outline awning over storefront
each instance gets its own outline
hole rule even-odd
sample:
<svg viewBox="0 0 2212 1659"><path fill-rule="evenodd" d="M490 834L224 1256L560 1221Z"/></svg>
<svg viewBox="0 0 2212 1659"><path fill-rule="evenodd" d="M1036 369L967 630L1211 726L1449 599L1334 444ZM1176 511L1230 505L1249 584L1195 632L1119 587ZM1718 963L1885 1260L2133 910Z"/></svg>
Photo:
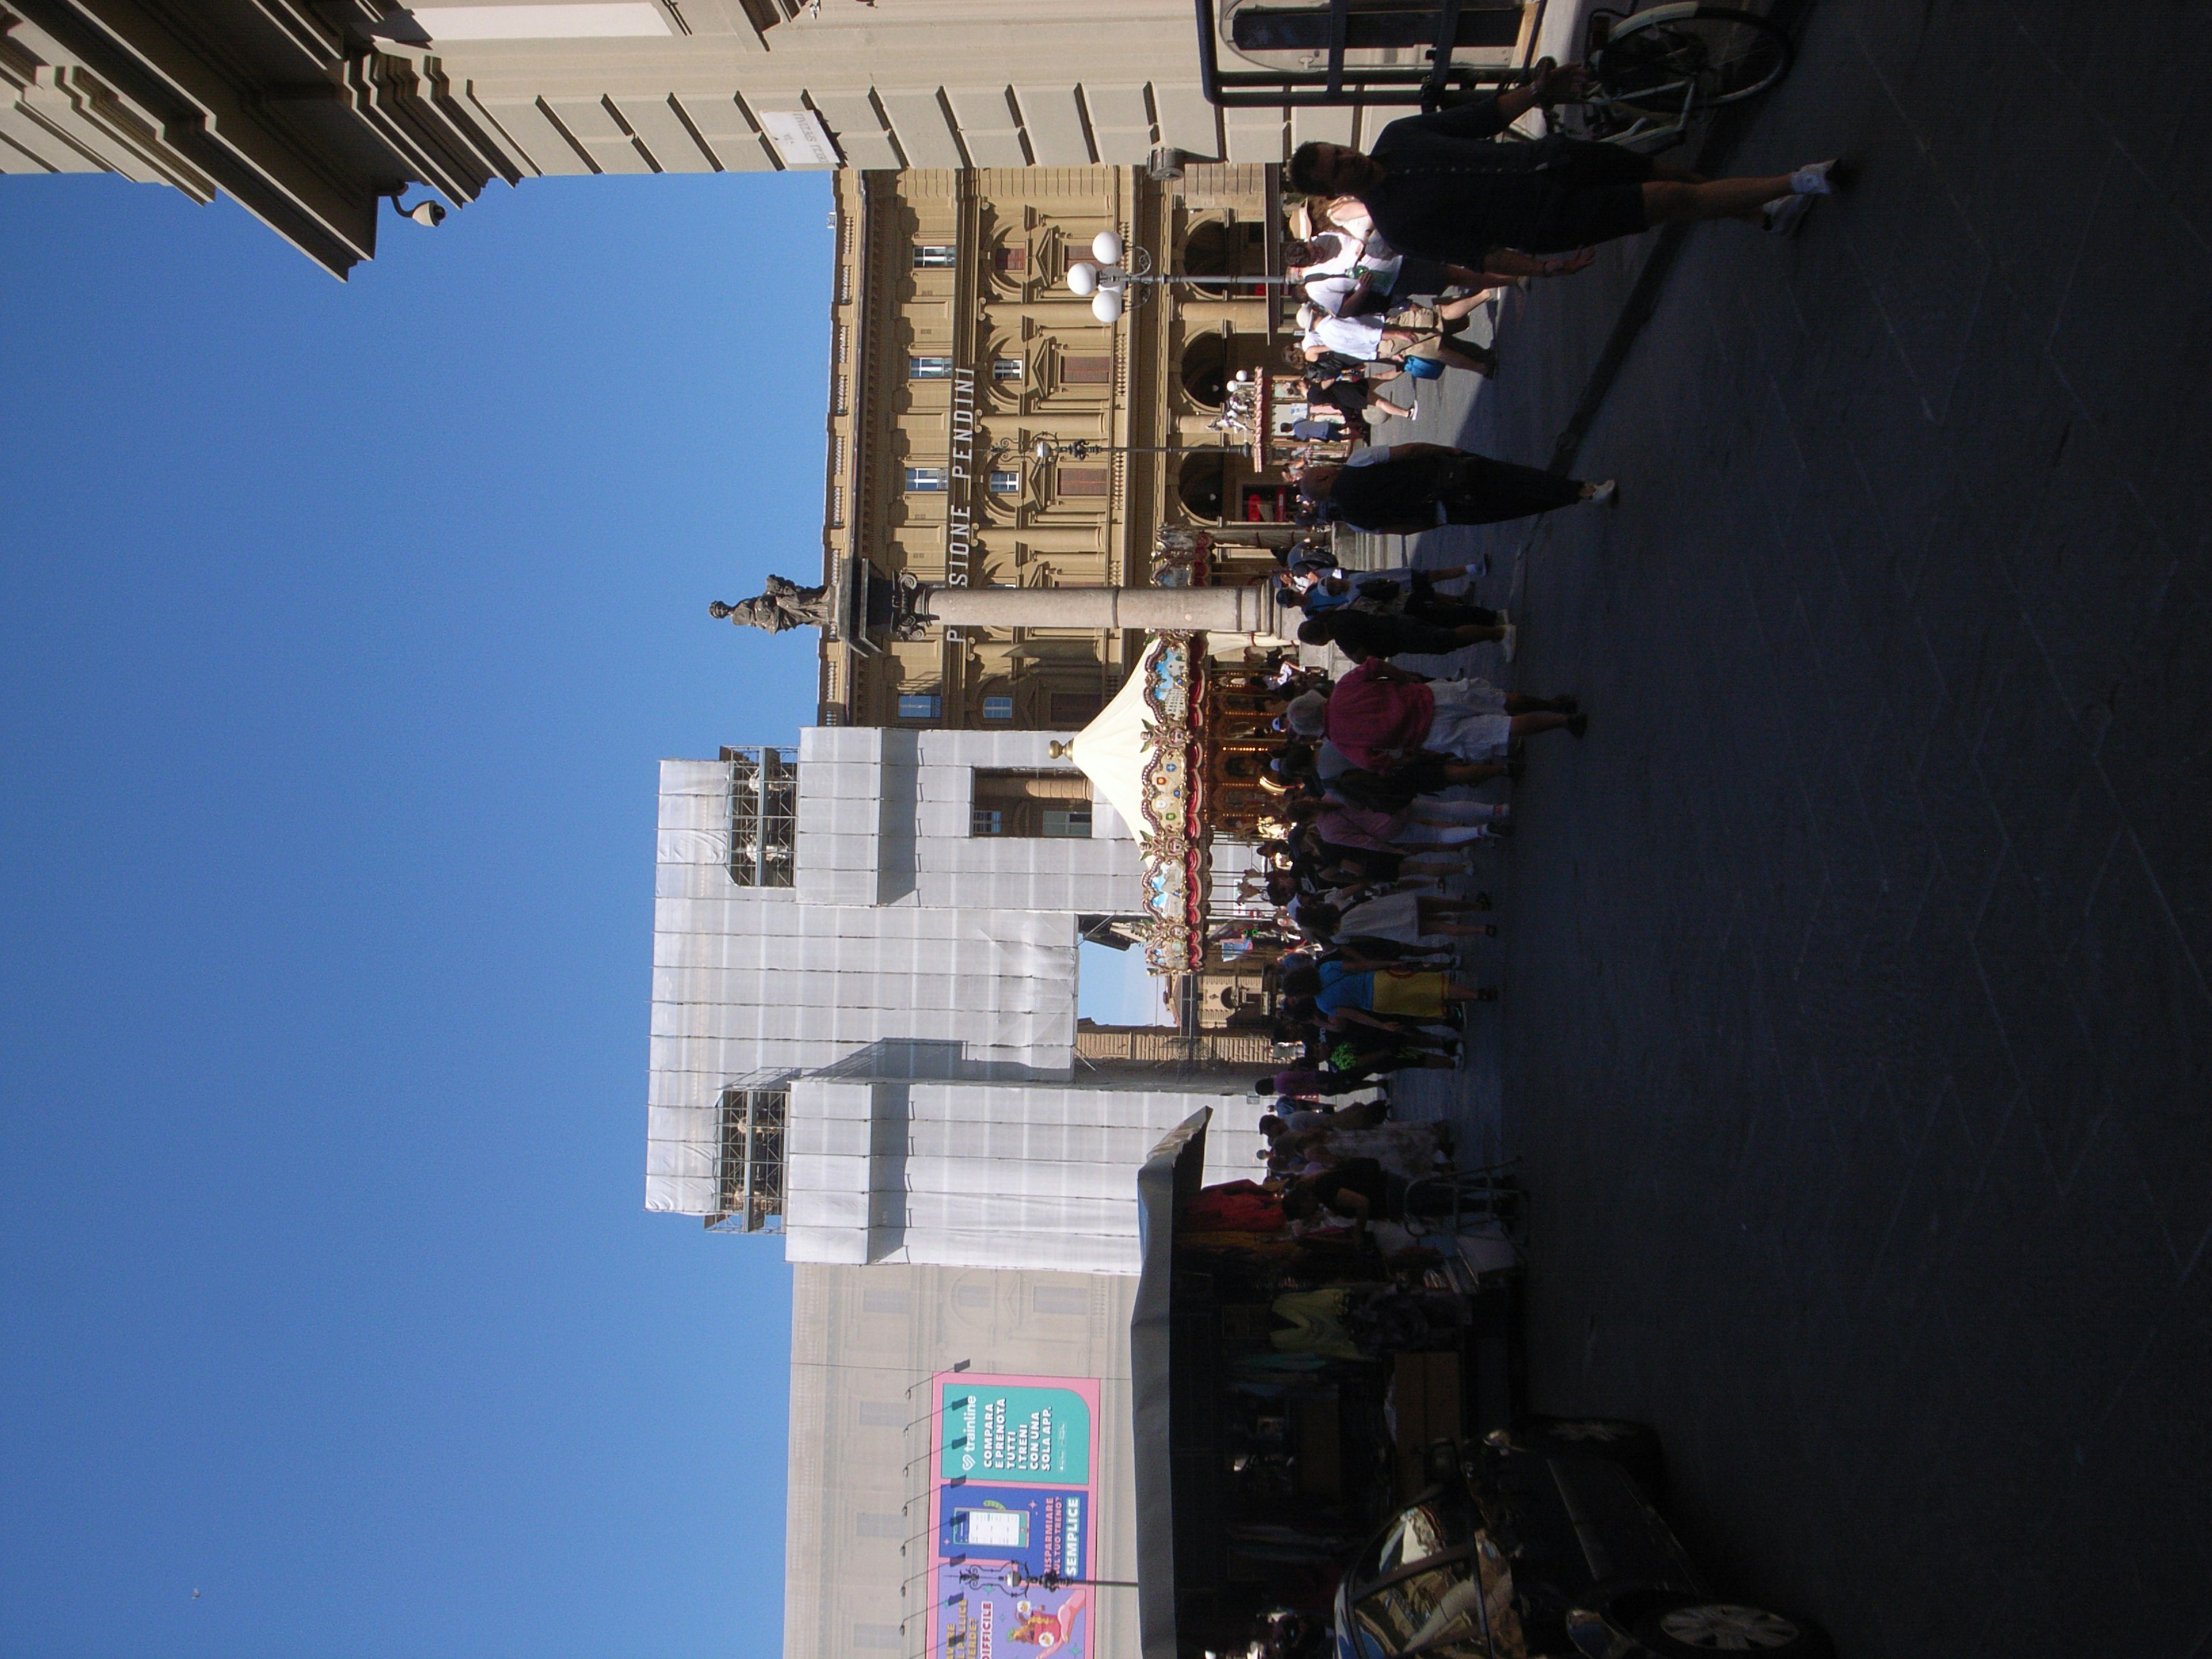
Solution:
<svg viewBox="0 0 2212 1659"><path fill-rule="evenodd" d="M1200 1189L1210 1109L1201 1109L1160 1140L1138 1175L1141 1271L1131 1322L1139 1624L1143 1659L1179 1659L1179 1615L1187 1601L1209 1604L1216 1575L1206 1564L1218 1556L1218 1529L1213 1526L1212 1343L1192 1344L1189 1312L1176 1306L1174 1239L1178 1218Z"/></svg>

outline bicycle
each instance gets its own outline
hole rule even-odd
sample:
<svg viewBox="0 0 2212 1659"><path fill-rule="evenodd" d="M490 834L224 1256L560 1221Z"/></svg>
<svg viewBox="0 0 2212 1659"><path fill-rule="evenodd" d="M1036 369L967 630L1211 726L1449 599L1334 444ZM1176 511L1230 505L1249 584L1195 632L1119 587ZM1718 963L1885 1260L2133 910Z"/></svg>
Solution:
<svg viewBox="0 0 2212 1659"><path fill-rule="evenodd" d="M1686 0L1626 15L1602 9L1591 15L1583 56L1592 93L1573 101L1587 137L1642 150L1662 150L1682 141L1693 122L1710 109L1744 101L1771 88L1784 77L1794 63L1795 47L1782 28L1765 16L1733 8Z"/></svg>

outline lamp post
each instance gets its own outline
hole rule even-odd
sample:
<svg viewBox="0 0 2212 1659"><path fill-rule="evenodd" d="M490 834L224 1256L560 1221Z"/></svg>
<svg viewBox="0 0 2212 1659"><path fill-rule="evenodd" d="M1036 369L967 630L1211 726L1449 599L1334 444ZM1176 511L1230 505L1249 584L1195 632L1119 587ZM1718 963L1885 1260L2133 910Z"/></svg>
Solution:
<svg viewBox="0 0 2212 1659"><path fill-rule="evenodd" d="M1119 446L1083 439L1063 441L1048 434L1042 434L1034 441L1028 451L1029 457L1040 465L1064 459L1082 460L1095 455L1118 453L1189 453L1191 446Z"/></svg>
<svg viewBox="0 0 2212 1659"><path fill-rule="evenodd" d="M1092 239L1092 260L1078 260L1069 266L1065 277L1069 289L1078 297L1090 297L1094 317L1109 325L1119 320L1127 307L1139 303L1151 287L1182 283L1199 286L1230 282L1283 287L1292 281L1286 276L1197 276L1152 272L1150 253L1140 246L1125 244L1117 231L1107 228Z"/></svg>
<svg viewBox="0 0 2212 1659"><path fill-rule="evenodd" d="M1053 1571L1032 1575L1018 1563L1008 1563L994 1573L970 1564L957 1569L957 1577L970 1590L988 1583L1003 1589L1011 1596L1018 1596L1024 1589L1035 1588L1052 1592L1079 1585L1138 1589L1138 1582L1066 1576Z"/></svg>

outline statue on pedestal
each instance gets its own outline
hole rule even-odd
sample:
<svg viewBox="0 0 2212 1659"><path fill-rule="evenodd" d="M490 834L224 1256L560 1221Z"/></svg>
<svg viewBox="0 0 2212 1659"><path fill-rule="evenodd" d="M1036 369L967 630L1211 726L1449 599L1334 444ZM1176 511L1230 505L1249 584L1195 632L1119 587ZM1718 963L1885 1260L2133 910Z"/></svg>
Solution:
<svg viewBox="0 0 2212 1659"><path fill-rule="evenodd" d="M709 605L709 614L719 620L727 618L733 625L755 627L775 634L797 627L815 626L827 629L833 627L832 602L824 586L803 586L772 574L766 578L763 594L732 605L717 600Z"/></svg>

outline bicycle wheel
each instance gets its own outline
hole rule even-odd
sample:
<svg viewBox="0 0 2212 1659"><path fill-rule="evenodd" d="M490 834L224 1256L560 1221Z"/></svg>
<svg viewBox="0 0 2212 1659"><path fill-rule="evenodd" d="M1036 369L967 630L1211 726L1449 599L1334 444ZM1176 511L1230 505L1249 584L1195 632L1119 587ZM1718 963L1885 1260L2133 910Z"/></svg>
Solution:
<svg viewBox="0 0 2212 1659"><path fill-rule="evenodd" d="M1715 106L1741 101L1773 87L1786 75L1794 59L1794 47L1783 29L1765 17L1729 8L1699 4L1692 13L1640 25L1635 16L1626 20L1593 56L1590 70L1598 85L1624 110L1668 118Z"/></svg>

